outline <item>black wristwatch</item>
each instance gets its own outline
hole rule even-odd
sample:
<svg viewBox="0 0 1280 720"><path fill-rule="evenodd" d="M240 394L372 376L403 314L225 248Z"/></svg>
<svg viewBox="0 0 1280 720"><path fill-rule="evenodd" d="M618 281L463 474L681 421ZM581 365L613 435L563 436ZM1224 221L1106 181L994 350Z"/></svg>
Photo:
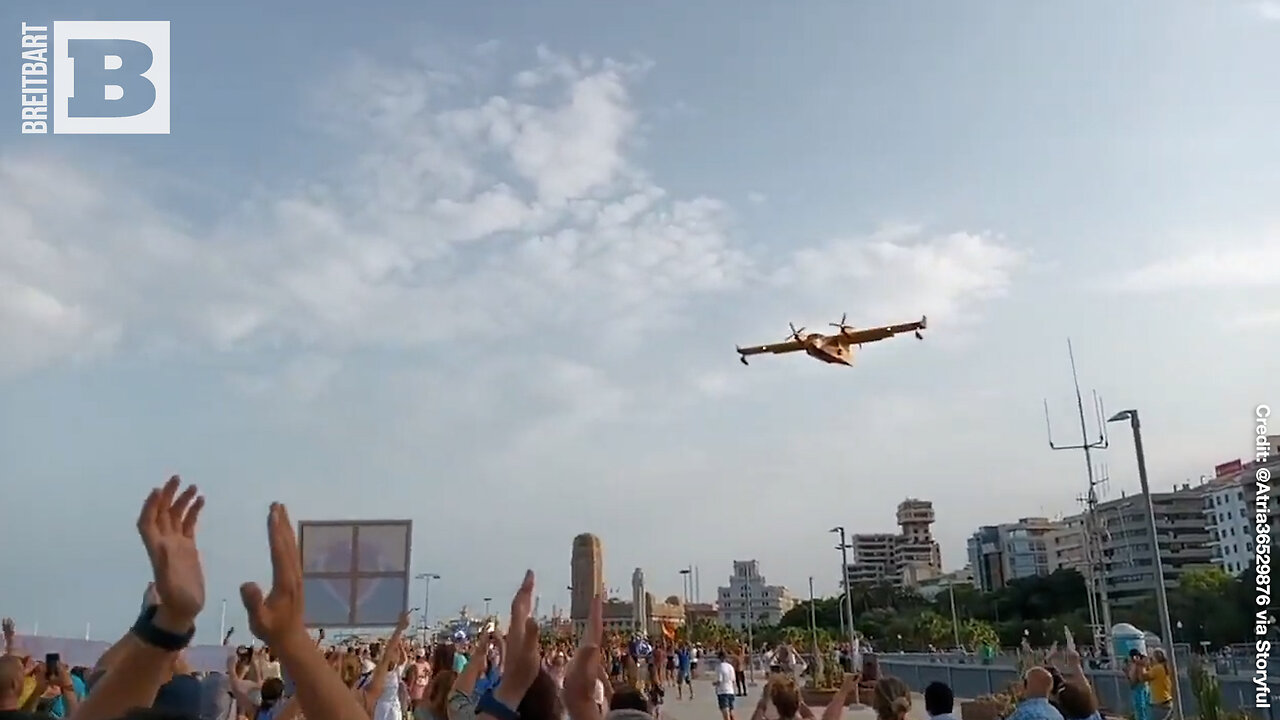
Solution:
<svg viewBox="0 0 1280 720"><path fill-rule="evenodd" d="M131 629L131 633L145 644L163 650L171 652L177 652L187 648L196 633L194 625L186 634L176 634L158 627L154 623L154 618L160 606L154 605L144 609Z"/></svg>

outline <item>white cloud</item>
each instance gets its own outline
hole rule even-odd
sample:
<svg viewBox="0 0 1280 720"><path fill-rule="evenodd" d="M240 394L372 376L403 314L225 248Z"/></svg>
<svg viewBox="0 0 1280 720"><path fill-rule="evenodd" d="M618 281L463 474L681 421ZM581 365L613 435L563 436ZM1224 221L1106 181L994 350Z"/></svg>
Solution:
<svg viewBox="0 0 1280 720"><path fill-rule="evenodd" d="M1229 325L1232 329L1243 330L1255 330L1276 327L1280 327L1280 308L1249 312L1244 313L1231 319Z"/></svg>
<svg viewBox="0 0 1280 720"><path fill-rule="evenodd" d="M1250 245L1191 251L1156 261L1125 274L1117 282L1117 288L1130 292L1161 292L1188 289L1225 287L1265 287L1280 284L1280 235L1272 235L1270 239Z"/></svg>
<svg viewBox="0 0 1280 720"><path fill-rule="evenodd" d="M1257 2L1250 3L1249 7L1262 19L1270 21L1280 21L1280 3L1275 0L1261 0Z"/></svg>
<svg viewBox="0 0 1280 720"><path fill-rule="evenodd" d="M144 192L58 161L8 155L0 158L0 281L4 282L3 325L25 338L20 357L7 347L9 369L27 368L83 348L80 341L159 337L222 349L282 346L323 353L366 347L418 347L459 338L534 337L538 331L604 323L636 331L662 324L692 296L733 286L747 261L727 240L727 209L710 198L671 198L628 163L626 146L636 124L626 82L638 69L607 62L573 61L544 52L537 70L543 85L474 103L450 102L456 78L415 68L401 71L367 64L342 82L345 109L331 111L326 129L349 156L330 176L299 191L255 198L242 213L199 235L151 207Z"/></svg>
<svg viewBox="0 0 1280 720"><path fill-rule="evenodd" d="M827 317L834 313L849 312L849 322L864 326L911 320L923 314L950 324L971 320L978 301L1002 296L1008 289L1014 274L1026 261L1025 254L995 235L976 233L931 234L916 226L887 227L867 237L832 240L820 246L797 250L789 262L771 277L775 285L795 288L802 298L797 309Z"/></svg>
<svg viewBox="0 0 1280 720"><path fill-rule="evenodd" d="M606 365L644 347L656 333L686 322L694 302L739 292L764 263L731 241L732 210L712 197L672 197L634 164L628 151L639 126L628 88L644 67L566 58L541 50L537 67L517 75L503 93L477 96L458 74L361 64L327 88L353 101L328 109L322 120L336 163L332 170L294 190L254 195L238 213L203 231L156 208L145 184L116 182L56 159L0 156L0 335L22 337L21 345L0 347L0 372L13 374L71 357L111 351L127 339L130 346L284 352L281 370L230 374L235 388L255 395L280 390L315 398L344 367L343 357L353 351L483 350L485 358L467 372L500 383L549 384L557 376L586 394L560 398L551 425L520 430L532 446L630 410L636 394L623 389L656 386L654 379L615 375ZM967 318L977 302L1001 294L1024 258L999 237L985 234L928 234L919 228L901 227L800 249L763 277L786 312L828 315L845 310L860 324L897 321L925 314L942 321ZM670 375L703 394L721 396L735 391L722 375L674 359ZM527 360L515 370L500 359L506 352Z"/></svg>

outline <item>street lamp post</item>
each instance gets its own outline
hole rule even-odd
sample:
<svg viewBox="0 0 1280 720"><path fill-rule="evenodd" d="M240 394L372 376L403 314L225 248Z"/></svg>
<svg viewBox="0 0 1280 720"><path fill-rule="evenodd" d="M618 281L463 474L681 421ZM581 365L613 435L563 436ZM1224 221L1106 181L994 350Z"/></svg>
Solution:
<svg viewBox="0 0 1280 720"><path fill-rule="evenodd" d="M754 665L754 646L753 627L755 619L752 603L752 577L748 575L746 586L747 626L747 644L748 646L746 655L748 679L751 686L755 686Z"/></svg>
<svg viewBox="0 0 1280 720"><path fill-rule="evenodd" d="M1173 720L1180 720L1184 717L1180 692L1176 655L1173 651L1173 634L1166 590L1153 501L1149 485L1139 415L1137 409L1129 409L1116 413L1107 422L1119 422L1128 421L1131 428L1141 489L1146 505L1146 522L1152 545L1154 559L1153 564L1155 592L1162 634L1169 645L1168 659L1173 703Z"/></svg>
<svg viewBox="0 0 1280 720"><path fill-rule="evenodd" d="M692 588L693 583L692 570L688 568L679 570L679 574L682 576L683 590L683 598L686 605L691 601L693 591Z"/></svg>
<svg viewBox="0 0 1280 720"><path fill-rule="evenodd" d="M490 604L493 598L491 597L484 597L483 601L485 605L485 614L486 620L490 615Z"/></svg>
<svg viewBox="0 0 1280 720"><path fill-rule="evenodd" d="M842 604L842 617L847 612L846 620L847 639L849 643L849 649L852 658L857 645L853 619L851 590L848 578L848 550L850 546L846 537L846 529L842 526L833 527L829 532L838 534L840 544L836 547L841 551L841 565L840 572L841 582L847 602Z"/></svg>
<svg viewBox="0 0 1280 720"><path fill-rule="evenodd" d="M814 590L814 580L812 576L809 577L809 596L811 636L814 652L817 653L818 644L816 620L816 602Z"/></svg>
<svg viewBox="0 0 1280 720"><path fill-rule="evenodd" d="M422 610L422 625L423 641L425 645L429 640L429 609L430 587L431 580L440 580L440 575L433 573L420 573L415 575L415 579L424 580L424 600Z"/></svg>
<svg viewBox="0 0 1280 720"><path fill-rule="evenodd" d="M961 650L961 646L957 612L954 592L955 584L955 579L953 575L948 585L951 616L953 626L954 642L955 644L954 649L958 651Z"/></svg>

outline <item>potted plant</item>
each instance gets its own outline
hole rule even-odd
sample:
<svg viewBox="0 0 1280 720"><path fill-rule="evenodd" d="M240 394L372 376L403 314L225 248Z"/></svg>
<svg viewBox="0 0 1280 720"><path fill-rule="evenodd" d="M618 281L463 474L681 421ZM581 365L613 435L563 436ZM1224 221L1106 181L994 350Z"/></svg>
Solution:
<svg viewBox="0 0 1280 720"><path fill-rule="evenodd" d="M1194 657L1189 671L1189 675L1197 707L1200 720L1219 720L1222 716L1222 702L1220 685L1217 678L1210 665L1198 657Z"/></svg>
<svg viewBox="0 0 1280 720"><path fill-rule="evenodd" d="M981 696L971 701L962 702L960 708L961 720L1000 720L1011 715L1016 707L1017 701L1021 694L1019 686L1015 684L1009 687L1005 691Z"/></svg>
<svg viewBox="0 0 1280 720"><path fill-rule="evenodd" d="M811 676L808 684L800 689L801 697L804 703L812 708L821 708L829 705L840 691L845 679L845 675L838 661L835 651L828 650L820 655L815 653L815 664L819 666ZM846 698L845 707L858 704L858 693L850 691Z"/></svg>
<svg viewBox="0 0 1280 720"><path fill-rule="evenodd" d="M814 646L813 651L813 662L808 683L801 689L801 697L805 704L815 708L827 706L838 692L844 678L843 670L838 661L838 656L830 645L822 647ZM851 705L857 698L850 697Z"/></svg>

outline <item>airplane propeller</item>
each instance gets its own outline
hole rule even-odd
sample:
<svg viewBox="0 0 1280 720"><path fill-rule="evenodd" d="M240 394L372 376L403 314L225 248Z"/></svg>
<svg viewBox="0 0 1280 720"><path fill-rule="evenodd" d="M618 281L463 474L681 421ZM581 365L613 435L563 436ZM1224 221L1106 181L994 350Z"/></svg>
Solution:
<svg viewBox="0 0 1280 720"><path fill-rule="evenodd" d="M793 323L789 323L792 338L799 342L803 342L800 333L804 332L805 328L803 327L796 329Z"/></svg>
<svg viewBox="0 0 1280 720"><path fill-rule="evenodd" d="M914 334L918 340L923 340L923 335L921 331L927 327L927 316L922 316L921 320L919 324L919 329L916 330Z"/></svg>
<svg viewBox="0 0 1280 720"><path fill-rule="evenodd" d="M841 320L837 323L829 323L830 326L839 329L842 333L848 330L854 329L846 323L847 319L847 313L842 313Z"/></svg>

